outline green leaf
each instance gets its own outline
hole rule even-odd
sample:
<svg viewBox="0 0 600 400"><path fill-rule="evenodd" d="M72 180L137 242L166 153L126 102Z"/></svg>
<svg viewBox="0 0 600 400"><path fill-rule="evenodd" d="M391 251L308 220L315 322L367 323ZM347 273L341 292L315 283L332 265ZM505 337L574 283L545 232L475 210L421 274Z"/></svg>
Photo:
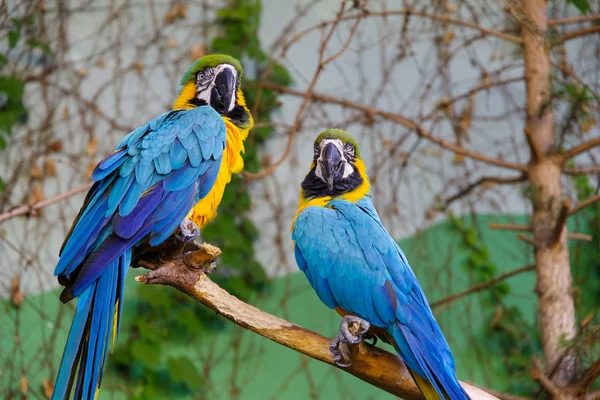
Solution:
<svg viewBox="0 0 600 400"><path fill-rule="evenodd" d="M11 19L13 25L11 29L8 34L8 41L10 49L14 48L18 41L20 37L22 25L20 20L14 19Z"/></svg>
<svg viewBox="0 0 600 400"><path fill-rule="evenodd" d="M51 55L53 54L49 44L36 39L28 39L27 42L28 46L32 48L39 48L47 55Z"/></svg>
<svg viewBox="0 0 600 400"><path fill-rule="evenodd" d="M12 127L16 124L23 123L27 118L27 112L22 102L22 100L24 93L24 85L22 81L15 77L9 76L0 76L0 132L4 132L6 135L10 135L12 131ZM5 147L5 143L0 143L0 148Z"/></svg>
<svg viewBox="0 0 600 400"><path fill-rule="evenodd" d="M581 13L586 14L592 11L590 6L587 0L567 0L567 2L573 4Z"/></svg>
<svg viewBox="0 0 600 400"><path fill-rule="evenodd" d="M145 363L150 366L154 366L159 362L160 358L160 342L150 343L143 340L136 340L131 343L131 353L134 358Z"/></svg>
<svg viewBox="0 0 600 400"><path fill-rule="evenodd" d="M193 390L201 386L203 380L203 376L201 376L190 358L183 356L179 357L168 358L167 366L168 371L172 379L176 382L181 382Z"/></svg>

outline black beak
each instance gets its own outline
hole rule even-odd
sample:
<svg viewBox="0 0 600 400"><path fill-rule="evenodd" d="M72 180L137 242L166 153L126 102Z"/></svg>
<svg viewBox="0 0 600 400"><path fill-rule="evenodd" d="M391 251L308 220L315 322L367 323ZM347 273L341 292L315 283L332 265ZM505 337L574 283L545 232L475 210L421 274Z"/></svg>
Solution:
<svg viewBox="0 0 600 400"><path fill-rule="evenodd" d="M319 162L321 165L321 170L323 175L323 179L327 184L330 191L333 191L334 184L342 180L344 171L342 154L334 144L328 143L321 152L321 156Z"/></svg>
<svg viewBox="0 0 600 400"><path fill-rule="evenodd" d="M226 114L229 110L230 105L236 89L236 80L232 71L228 68L220 72L215 79L215 85L212 89L210 102L212 107L220 114Z"/></svg>

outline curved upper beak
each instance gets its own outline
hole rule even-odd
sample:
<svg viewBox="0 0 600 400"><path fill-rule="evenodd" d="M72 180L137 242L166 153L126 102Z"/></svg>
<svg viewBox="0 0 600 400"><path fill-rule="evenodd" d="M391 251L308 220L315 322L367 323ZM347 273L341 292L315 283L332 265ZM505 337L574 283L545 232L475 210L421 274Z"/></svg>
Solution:
<svg viewBox="0 0 600 400"><path fill-rule="evenodd" d="M331 143L327 143L321 152L321 155L318 161L321 165L321 169L324 181L327 183L329 190L333 190L334 184L342 180L343 176L344 168L343 158L341 153L335 145Z"/></svg>
<svg viewBox="0 0 600 400"><path fill-rule="evenodd" d="M236 79L232 71L228 68L226 68L217 75L215 79L215 85L212 89L211 97L210 101L212 106L218 113L223 114L227 113L230 109L236 88Z"/></svg>

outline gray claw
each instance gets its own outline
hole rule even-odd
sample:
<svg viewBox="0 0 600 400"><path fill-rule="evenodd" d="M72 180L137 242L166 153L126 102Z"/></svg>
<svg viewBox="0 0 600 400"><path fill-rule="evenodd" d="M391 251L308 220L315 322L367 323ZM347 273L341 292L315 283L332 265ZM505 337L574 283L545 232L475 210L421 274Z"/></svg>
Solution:
<svg viewBox="0 0 600 400"><path fill-rule="evenodd" d="M198 226L192 221L188 219L184 219L179 226L179 231L176 235L177 238L183 242L188 243L193 241L200 235L200 230Z"/></svg>
<svg viewBox="0 0 600 400"><path fill-rule="evenodd" d="M364 339L364 335L368 332L370 325L368 322L358 317L348 315L342 318L338 335L330 344L330 351L332 352L334 361L339 367L347 367L351 365L350 363L343 363L344 360L350 360L349 344L358 344Z"/></svg>

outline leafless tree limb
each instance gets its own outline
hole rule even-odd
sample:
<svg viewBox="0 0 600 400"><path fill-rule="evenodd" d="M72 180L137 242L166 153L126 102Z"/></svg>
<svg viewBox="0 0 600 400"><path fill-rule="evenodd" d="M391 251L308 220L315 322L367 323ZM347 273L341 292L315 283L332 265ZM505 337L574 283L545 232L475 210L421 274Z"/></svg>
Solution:
<svg viewBox="0 0 600 400"><path fill-rule="evenodd" d="M438 307L442 305L447 305L453 303L461 298L466 296L486 289L493 286L498 283L511 277L522 273L535 270L535 265L528 265L500 275L486 282L483 282L473 286L470 288L442 299L429 303L432 308Z"/></svg>
<svg viewBox="0 0 600 400"><path fill-rule="evenodd" d="M205 244L201 247L196 245L195 250L178 259L172 259L157 263L142 261L140 265L152 270L144 275L136 277L136 281L146 284L158 284L171 286L211 309L240 326L275 342L322 362L335 366L329 349L330 339L297 325L265 312L236 298L211 281L203 271L203 267L212 263L220 254L220 249ZM341 369L385 391L408 400L423 398L408 371L397 355L387 352L365 343L360 343L350 367ZM473 400L492 400L497 398L482 390L466 383L461 383Z"/></svg>
<svg viewBox="0 0 600 400"><path fill-rule="evenodd" d="M40 201L30 205L22 205L0 215L0 223L18 216L25 215L33 215L41 209L52 204L59 202L80 193L87 191L92 186L91 182L50 198Z"/></svg>
<svg viewBox="0 0 600 400"><path fill-rule="evenodd" d="M370 116L378 116L387 120L395 122L407 128L416 132L418 136L422 137L446 149L475 160L485 162L489 164L504 168L525 172L527 171L527 166L490 157L477 152L466 149L458 145L436 137L430 132L424 129L413 120L399 115L381 110L361 104L327 95L318 94L313 92L310 97L316 101L327 103L340 105L347 108L361 111ZM287 94L301 97L305 96L306 92L288 88L284 86L268 82L260 82L261 86Z"/></svg>

